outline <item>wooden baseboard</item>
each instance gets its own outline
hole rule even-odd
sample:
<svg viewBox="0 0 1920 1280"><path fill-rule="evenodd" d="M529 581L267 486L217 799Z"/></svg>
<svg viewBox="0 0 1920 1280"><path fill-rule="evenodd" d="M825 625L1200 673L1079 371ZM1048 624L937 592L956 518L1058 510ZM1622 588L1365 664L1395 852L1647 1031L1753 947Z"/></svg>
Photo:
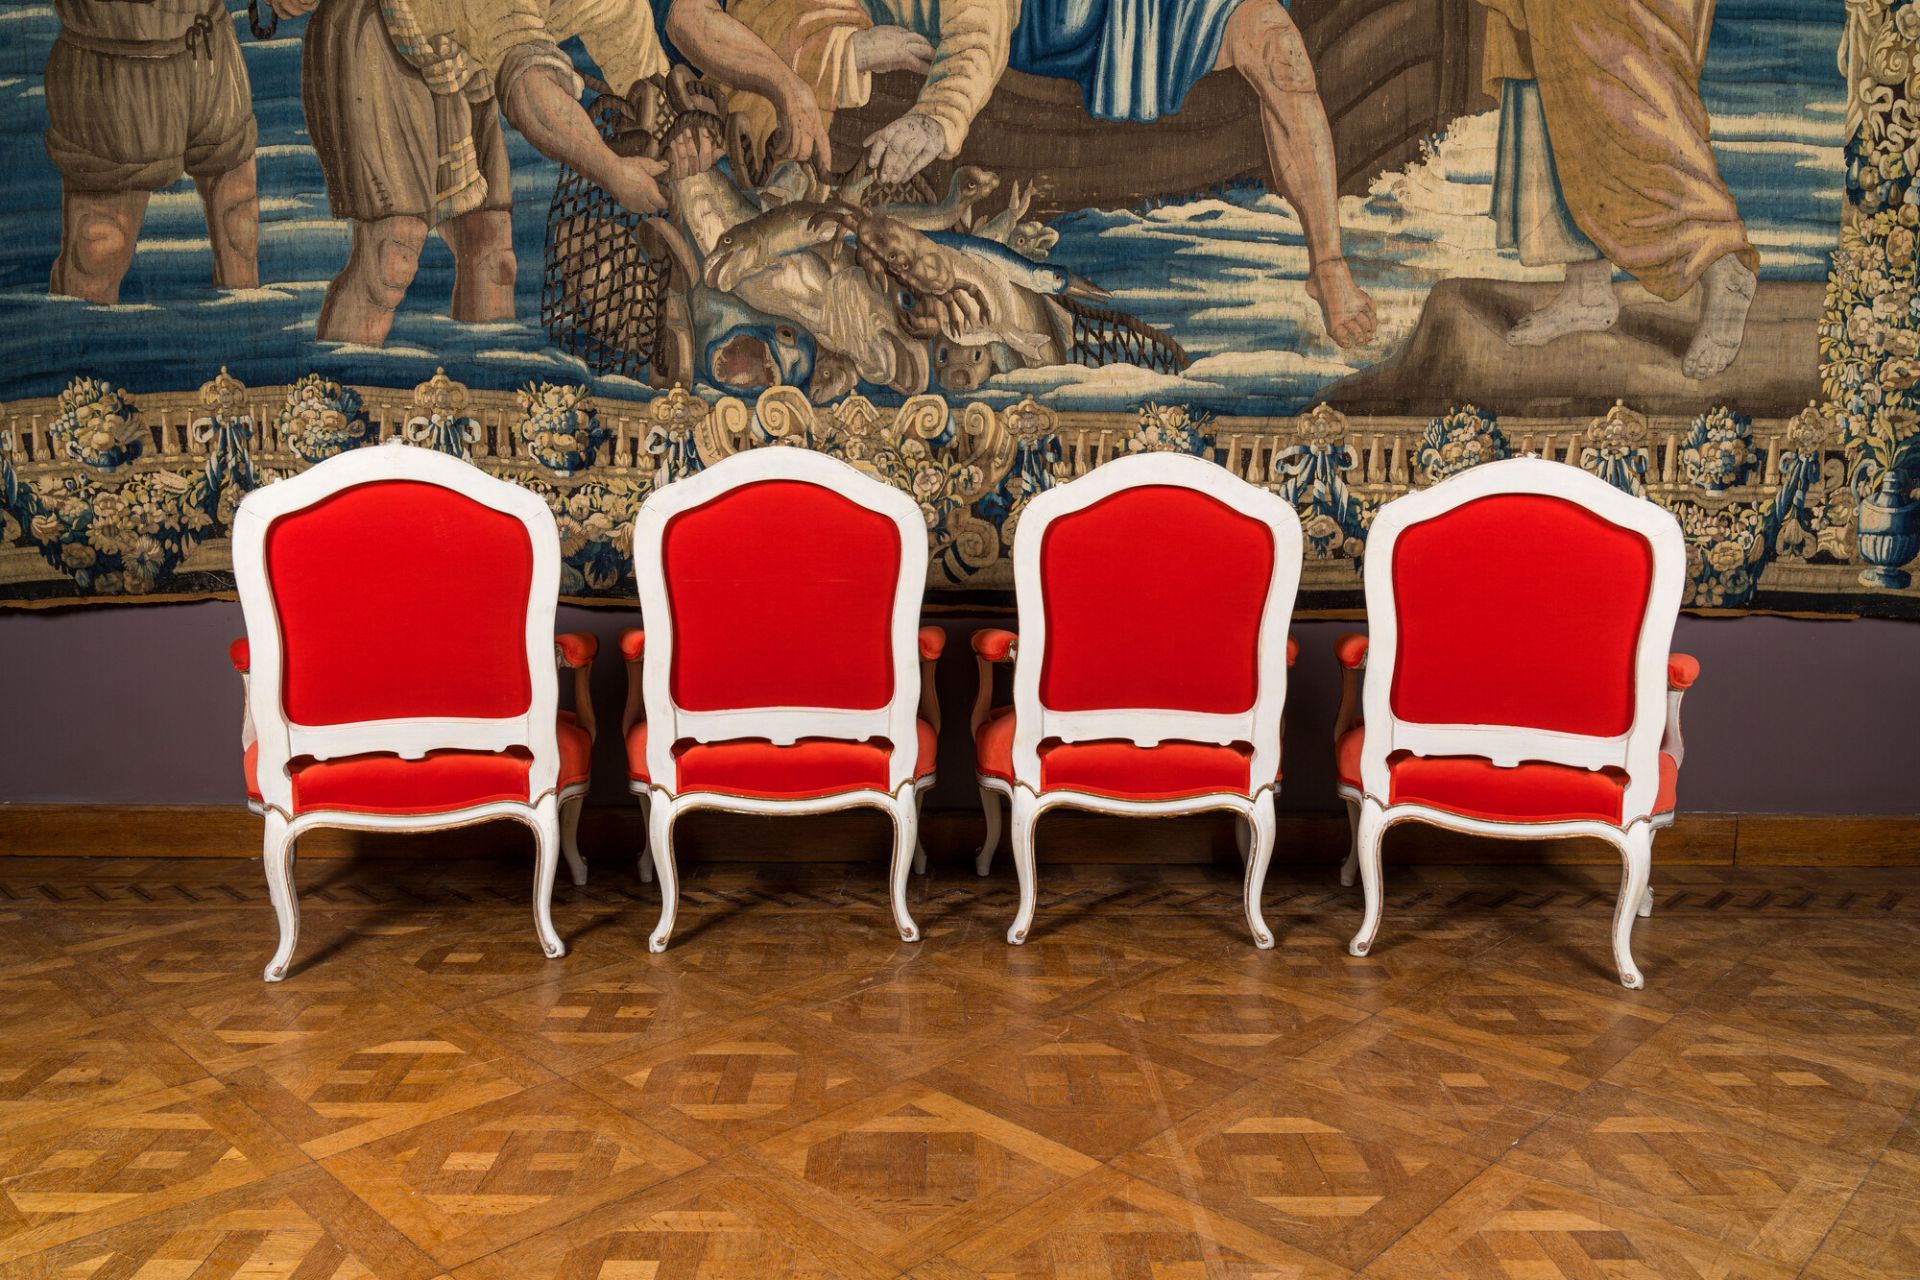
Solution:
<svg viewBox="0 0 1920 1280"><path fill-rule="evenodd" d="M0 804L0 856L253 857L258 855L259 820L242 809L218 806L132 806ZM1657 839L1656 860L1671 865L1840 866L1920 866L1920 816L1857 816L1684 814ZM721 861L801 860L842 861L881 856L887 841L887 821L881 813L855 812L776 820L743 815L697 814L682 820L678 841L688 857ZM1040 834L1043 858L1082 863L1204 863L1233 855L1234 827L1225 815L1146 821L1073 813L1049 815ZM1445 865L1522 863L1607 864L1618 860L1611 849L1592 841L1498 841L1410 825L1396 828L1387 836L1389 857L1409 862ZM320 829L301 840L303 858L335 858L377 853L424 856L494 854L523 848L529 836L518 823L502 822L407 837ZM1282 814L1276 856L1283 861L1338 860L1347 845L1347 824L1340 815ZM644 829L636 806L589 807L582 820L581 843L590 860L640 849ZM980 815L969 810L928 812L922 836L932 858L970 857L982 833Z"/></svg>

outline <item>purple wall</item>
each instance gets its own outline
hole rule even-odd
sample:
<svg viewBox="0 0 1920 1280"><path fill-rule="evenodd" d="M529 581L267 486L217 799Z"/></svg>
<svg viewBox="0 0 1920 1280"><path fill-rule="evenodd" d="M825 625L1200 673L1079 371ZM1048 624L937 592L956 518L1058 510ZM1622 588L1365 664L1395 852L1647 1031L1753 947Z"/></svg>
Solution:
<svg viewBox="0 0 1920 1280"><path fill-rule="evenodd" d="M239 797L239 685L224 656L228 641L243 633L238 604L210 603L36 612L0 610L0 802L235 803ZM1883 621L1824 622L1755 617L1738 619L1681 619L1676 646L1701 658L1703 677L1686 702L1688 757L1680 794L1683 807L1699 811L1879 814L1920 813L1920 789L1913 766L1916 718L1920 716L1920 624ZM1334 810L1326 739L1338 697L1332 643L1351 623L1299 622L1294 629L1304 647L1289 701L1285 809ZM936 805L972 805L965 723L974 667L962 638L973 624L957 620L940 679L947 722ZM562 628L595 631L604 638L595 696L602 724L617 726L624 676L611 641L637 614L563 608ZM612 802L624 797L619 735L608 732L599 745L597 797Z"/></svg>

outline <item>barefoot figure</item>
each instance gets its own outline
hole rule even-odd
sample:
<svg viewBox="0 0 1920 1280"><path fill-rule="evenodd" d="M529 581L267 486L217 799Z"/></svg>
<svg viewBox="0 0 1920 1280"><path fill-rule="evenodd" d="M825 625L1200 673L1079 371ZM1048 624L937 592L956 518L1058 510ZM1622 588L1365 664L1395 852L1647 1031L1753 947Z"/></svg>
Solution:
<svg viewBox="0 0 1920 1280"><path fill-rule="evenodd" d="M1373 302L1356 284L1342 254L1334 144L1301 33L1277 0L735 0L729 11L754 30L809 82L823 111L866 104L873 74L899 69L922 71L927 78L911 110L866 138L869 164L883 183L903 182L936 159L957 157L974 122L1006 69L1071 80L1081 85L1086 111L1097 119L1146 122L1179 112L1192 85L1212 70L1234 68L1257 94L1274 184L1301 221L1309 256L1308 293L1319 303L1326 329L1342 347L1370 341L1376 326ZM1045 147L1044 121L1035 121L1035 145Z"/></svg>
<svg viewBox="0 0 1920 1280"><path fill-rule="evenodd" d="M513 318L516 262L512 246L510 177L501 114L545 156L574 167L631 210L651 214L665 209L664 161L615 154L580 105L583 85L561 43L577 35L615 93L670 69L656 25L655 8L666 8L668 27L683 47L794 113L784 117L791 154L827 159L825 131L798 76L711 0L404 0L272 0L283 18L316 10L305 37L301 90L309 132L322 164L332 212L354 224L349 262L328 288L317 325L320 339L381 345L413 279L428 233L437 229L453 252L456 268L450 312L456 321L487 322Z"/></svg>
<svg viewBox="0 0 1920 1280"><path fill-rule="evenodd" d="M101 3L97 0L56 0L60 31L46 65L47 153L62 177L62 243L51 273L50 291L104 304L115 303L131 261L150 195L190 174L202 199L213 259L213 285L219 289L257 286L258 202L255 169L256 126L248 77L231 17L223 0L149 0L145 3Z"/></svg>
<svg viewBox="0 0 1920 1280"><path fill-rule="evenodd" d="M1565 285L1546 306L1519 321L1506 336L1514 346L1541 346L1568 334L1609 330L1620 315L1612 275L1620 267L1661 299L1674 300L1700 285L1700 315L1681 369L1691 379L1720 374L1738 356L1759 260L1712 154L1708 116L1697 89L1712 21L1713 0L1483 0L1489 9L1485 63L1488 90L1502 101L1492 210L1501 247L1514 249L1527 266L1565 265Z"/></svg>

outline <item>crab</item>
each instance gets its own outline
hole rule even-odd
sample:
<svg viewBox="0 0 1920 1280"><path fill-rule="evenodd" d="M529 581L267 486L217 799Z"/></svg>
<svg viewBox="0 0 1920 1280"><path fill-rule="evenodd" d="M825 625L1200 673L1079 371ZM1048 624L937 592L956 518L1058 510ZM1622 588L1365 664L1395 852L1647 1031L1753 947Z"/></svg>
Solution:
<svg viewBox="0 0 1920 1280"><path fill-rule="evenodd" d="M856 261L876 291L887 297L898 297L902 290L912 298L898 304L904 325L919 337L943 331L956 337L990 319L990 305L984 293L973 283L959 280L943 249L925 236L887 215L841 203L814 214L808 225L816 228L835 222L853 236Z"/></svg>

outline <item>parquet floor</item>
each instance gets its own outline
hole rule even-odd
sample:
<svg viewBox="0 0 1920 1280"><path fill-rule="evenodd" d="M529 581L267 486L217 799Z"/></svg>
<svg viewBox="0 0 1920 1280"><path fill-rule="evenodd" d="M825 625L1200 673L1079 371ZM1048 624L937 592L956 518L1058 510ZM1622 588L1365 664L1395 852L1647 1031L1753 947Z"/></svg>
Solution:
<svg viewBox="0 0 1920 1280"><path fill-rule="evenodd" d="M1606 937L1614 874L1577 868L1391 869L1385 940L1365 961L1344 954L1359 904L1326 870L1276 867L1267 907L1278 950L1253 951L1239 913L1237 868L1047 867L1033 941L1006 947L1012 879L939 866L912 890L926 942L899 944L884 903L880 864L691 868L673 950L645 952L657 900L626 864L603 858L585 890L561 885L556 912L572 954L549 963L533 942L526 863L392 859L304 866L304 935L291 979L261 984L273 928L257 863L0 859L0 1275L105 1280L432 1278L1080 1280L1320 1277L1758 1280L1920 1275L1920 871L1656 869L1659 906L1636 939L1648 989L1627 993L1611 980Z"/></svg>

